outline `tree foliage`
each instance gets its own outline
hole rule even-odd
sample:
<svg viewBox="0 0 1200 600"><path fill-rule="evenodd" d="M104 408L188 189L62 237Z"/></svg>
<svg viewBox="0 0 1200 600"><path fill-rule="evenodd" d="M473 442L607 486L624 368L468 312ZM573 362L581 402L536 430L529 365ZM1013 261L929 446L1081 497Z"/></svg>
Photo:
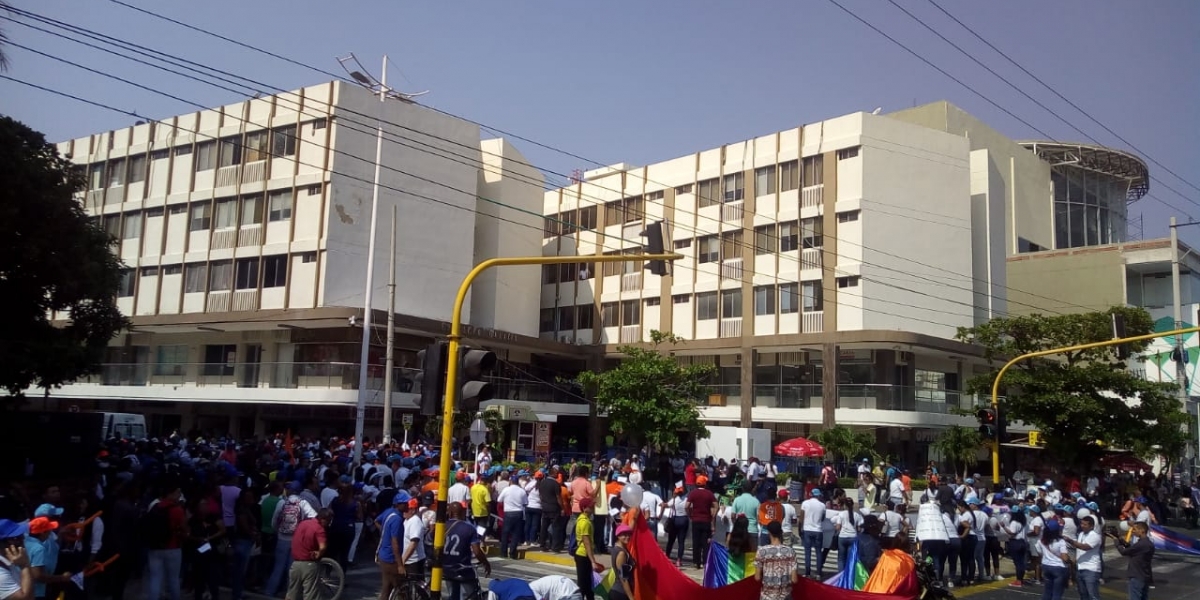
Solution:
<svg viewBox="0 0 1200 600"><path fill-rule="evenodd" d="M578 375L577 382L594 394L598 410L607 414L613 431L630 436L636 445L647 444L661 451L671 451L678 448L680 434L691 434L698 438L707 437L708 432L700 418L698 400L704 396L706 383L715 372L713 365L683 365L659 349L664 345L672 346L682 341L678 336L656 330L651 332L652 348L623 345L618 350L626 356L616 368L599 373L585 372Z"/></svg>
<svg viewBox="0 0 1200 600"><path fill-rule="evenodd" d="M41 134L8 117L0 116L0 165L4 165L0 188L0 294L5 306L4 336L0 336L0 386L16 396L29 387L54 388L97 370L108 342L128 323L116 307L115 298L119 287L121 263L112 250L111 237L87 216L75 193L83 188L84 178ZM66 322L52 323L51 313Z"/></svg>
<svg viewBox="0 0 1200 600"><path fill-rule="evenodd" d="M976 461L979 448L983 445L984 441L978 430L955 425L943 430L934 441L933 447L953 471L966 477L969 469Z"/></svg>
<svg viewBox="0 0 1200 600"><path fill-rule="evenodd" d="M469 431L471 425L477 416L482 419L488 431L488 439L491 444L498 446L503 446L505 425L499 411L493 407L478 413L459 411L455 412L453 422L453 430L455 435L466 435ZM430 417L425 421L424 432L429 438L441 442L443 418L440 413Z"/></svg>
<svg viewBox="0 0 1200 600"><path fill-rule="evenodd" d="M869 432L857 432L845 425L838 425L821 431L813 437L813 441L821 445L826 450L826 456L841 462L845 462L869 458L876 459L875 444L875 436Z"/></svg>
<svg viewBox="0 0 1200 600"><path fill-rule="evenodd" d="M1021 361L1008 370L1002 382L1002 410L1009 422L1021 421L1040 431L1046 442L1046 452L1068 465L1086 467L1094 463L1106 448L1126 448L1145 458L1159 453L1171 459L1181 456L1188 442L1183 427L1188 421L1171 385L1149 381L1129 370L1126 363L1117 356L1116 346L1071 351L1065 354ZM1118 306L1103 312L1049 316L1039 315L995 319L979 326L959 329L958 339L983 346L987 359L1000 363L1026 353L1110 340L1112 336L1112 314L1123 314L1127 338L1152 333L1154 320L1141 308ZM968 391L989 397L998 368L993 372L968 381ZM1133 353L1143 351L1149 342L1129 344Z"/></svg>

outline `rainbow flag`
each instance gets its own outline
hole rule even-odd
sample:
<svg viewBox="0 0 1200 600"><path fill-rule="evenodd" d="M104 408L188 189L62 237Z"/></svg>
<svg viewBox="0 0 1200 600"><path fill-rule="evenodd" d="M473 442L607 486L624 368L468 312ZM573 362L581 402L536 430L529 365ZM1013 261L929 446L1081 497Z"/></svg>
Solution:
<svg viewBox="0 0 1200 600"><path fill-rule="evenodd" d="M847 565L853 565L824 582L825 584L837 587L842 589L856 591L863 591L869 578L869 574L861 562L858 558L857 540L852 546L847 558Z"/></svg>
<svg viewBox="0 0 1200 600"><path fill-rule="evenodd" d="M612 569L606 569L604 573L597 573L593 572L593 591L595 597L604 600L608 600L610 596L610 591L616 582L616 570Z"/></svg>
<svg viewBox="0 0 1200 600"><path fill-rule="evenodd" d="M749 553L737 556L731 555L725 546L714 541L710 546L708 555L703 574L703 587L708 588L718 588L753 576L755 572L754 553Z"/></svg>

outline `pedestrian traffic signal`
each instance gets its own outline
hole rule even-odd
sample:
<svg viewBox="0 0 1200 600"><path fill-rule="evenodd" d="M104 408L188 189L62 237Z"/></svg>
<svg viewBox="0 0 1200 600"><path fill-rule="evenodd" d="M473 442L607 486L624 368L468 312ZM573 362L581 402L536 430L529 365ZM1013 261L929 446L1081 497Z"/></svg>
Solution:
<svg viewBox="0 0 1200 600"><path fill-rule="evenodd" d="M979 423L979 432L982 437L987 440L998 440L999 428L997 416L997 411L991 408L982 408L977 411L976 416Z"/></svg>
<svg viewBox="0 0 1200 600"><path fill-rule="evenodd" d="M443 341L437 341L417 353L418 362L421 366L421 370L414 379L414 388L420 392L420 413L425 416L434 416L439 414L444 396L448 351L448 344Z"/></svg>
<svg viewBox="0 0 1200 600"><path fill-rule="evenodd" d="M473 413L478 411L481 403L490 400L494 397L494 390L492 384L482 380L483 376L495 368L497 360L495 353L490 351L475 349L464 349L460 351L459 374L459 379L462 383L460 387L461 393L456 407L457 411L467 411Z"/></svg>
<svg viewBox="0 0 1200 600"><path fill-rule="evenodd" d="M1041 437L1041 433L1035 430L1029 432L1029 445L1032 447L1040 447L1045 445L1045 440Z"/></svg>
<svg viewBox="0 0 1200 600"><path fill-rule="evenodd" d="M645 247L648 254L665 254L671 242L668 222L664 220L650 224L640 235L647 238ZM670 265L665 260L652 260L647 262L644 268L649 270L652 274L661 276L670 275Z"/></svg>

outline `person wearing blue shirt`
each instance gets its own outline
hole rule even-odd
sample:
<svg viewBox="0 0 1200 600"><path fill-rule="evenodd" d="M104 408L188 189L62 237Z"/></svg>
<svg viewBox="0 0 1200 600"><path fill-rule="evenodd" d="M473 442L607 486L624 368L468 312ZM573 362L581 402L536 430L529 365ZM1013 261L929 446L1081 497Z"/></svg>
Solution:
<svg viewBox="0 0 1200 600"><path fill-rule="evenodd" d="M47 597L47 584L63 584L70 581L70 575L56 575L59 548L55 531L59 524L47 517L36 517L28 523L29 532L25 538L25 547L28 554L34 582L34 598L43 599Z"/></svg>
<svg viewBox="0 0 1200 600"><path fill-rule="evenodd" d="M402 512L396 506L405 505L410 500L410 496L402 491L397 493L393 501L393 507L387 510L376 519L381 527L380 541L376 556L380 569L382 586L380 594L380 600L389 600L393 589L399 585L399 571L396 563L404 545L403 535L404 525L404 518Z"/></svg>
<svg viewBox="0 0 1200 600"><path fill-rule="evenodd" d="M493 580L489 586L489 593L495 595L497 600L537 600L537 596L527 582L519 579L508 579L504 580Z"/></svg>
<svg viewBox="0 0 1200 600"><path fill-rule="evenodd" d="M442 564L449 584L450 600L461 600L464 596L469 597L474 595L479 586L478 578L470 563L473 556L485 569L485 575L490 576L491 568L486 556L481 547L482 539L475 526L464 520L465 509L461 503L451 503L447 505L448 521L442 557Z"/></svg>

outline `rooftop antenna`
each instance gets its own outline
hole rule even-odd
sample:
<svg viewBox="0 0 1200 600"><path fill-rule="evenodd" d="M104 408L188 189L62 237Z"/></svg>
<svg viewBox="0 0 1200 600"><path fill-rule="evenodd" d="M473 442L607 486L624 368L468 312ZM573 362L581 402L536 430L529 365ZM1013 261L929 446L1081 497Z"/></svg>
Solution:
<svg viewBox="0 0 1200 600"><path fill-rule="evenodd" d="M374 77L362 64L352 52L346 56L337 58L340 65L348 74L353 79L363 87L385 97L412 103L414 98L427 94L429 90L411 93L397 91L387 87L384 82ZM385 71L387 67L387 58L385 55L383 65ZM347 65L352 61L353 65Z"/></svg>

